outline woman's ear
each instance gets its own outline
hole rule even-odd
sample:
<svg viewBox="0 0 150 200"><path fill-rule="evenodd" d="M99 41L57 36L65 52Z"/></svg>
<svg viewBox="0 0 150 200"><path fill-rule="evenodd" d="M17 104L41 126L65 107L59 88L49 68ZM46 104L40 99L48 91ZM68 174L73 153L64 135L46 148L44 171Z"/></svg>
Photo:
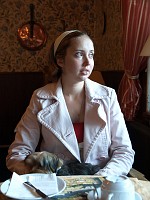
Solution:
<svg viewBox="0 0 150 200"><path fill-rule="evenodd" d="M62 68L64 66L64 62L63 58L57 58L56 62L58 63L56 64Z"/></svg>

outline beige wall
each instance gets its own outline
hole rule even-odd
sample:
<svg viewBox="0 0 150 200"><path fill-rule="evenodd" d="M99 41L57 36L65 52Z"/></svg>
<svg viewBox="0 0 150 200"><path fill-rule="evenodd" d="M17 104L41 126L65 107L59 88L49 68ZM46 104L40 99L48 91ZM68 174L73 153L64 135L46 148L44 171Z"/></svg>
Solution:
<svg viewBox="0 0 150 200"><path fill-rule="evenodd" d="M87 31L89 35L93 38L95 45L96 52L95 59L95 68L101 70L123 70L121 40L122 35L121 26L121 12L119 0L49 0L1 0L0 11L0 72L25 71L42 71L47 74L49 64L48 62L49 48L55 37L65 30L74 29L79 29ZM43 25L48 35L47 43L41 50L35 51L29 51L21 47L17 39L17 29L24 23L28 22L30 19L30 11L29 6L32 2L35 6L35 20ZM103 10L106 14L106 31L104 35L102 34L104 22L103 17ZM65 27L63 26L65 21Z"/></svg>

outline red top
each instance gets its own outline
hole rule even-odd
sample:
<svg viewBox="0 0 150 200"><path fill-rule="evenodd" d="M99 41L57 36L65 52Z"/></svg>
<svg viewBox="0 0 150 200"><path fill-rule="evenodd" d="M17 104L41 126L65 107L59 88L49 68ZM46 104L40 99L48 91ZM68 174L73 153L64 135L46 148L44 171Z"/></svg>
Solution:
<svg viewBox="0 0 150 200"><path fill-rule="evenodd" d="M78 143L79 143L83 142L84 132L84 123L83 122L81 123L73 123L74 128L76 135Z"/></svg>

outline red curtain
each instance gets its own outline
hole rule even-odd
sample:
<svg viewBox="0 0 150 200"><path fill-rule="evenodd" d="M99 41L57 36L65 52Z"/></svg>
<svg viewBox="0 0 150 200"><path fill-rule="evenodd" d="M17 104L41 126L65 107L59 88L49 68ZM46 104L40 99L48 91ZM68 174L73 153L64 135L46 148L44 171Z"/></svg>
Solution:
<svg viewBox="0 0 150 200"><path fill-rule="evenodd" d="M124 70L125 72L121 81L120 84L118 92L118 98L121 108L121 109L124 114L126 120L128 121L133 120L136 115L137 110L138 110L142 89L139 80L139 74L147 65L147 59L146 57L142 57L141 58L140 53L147 39L150 32L150 0L121 0L122 13L123 27L123 52L124 66Z"/></svg>

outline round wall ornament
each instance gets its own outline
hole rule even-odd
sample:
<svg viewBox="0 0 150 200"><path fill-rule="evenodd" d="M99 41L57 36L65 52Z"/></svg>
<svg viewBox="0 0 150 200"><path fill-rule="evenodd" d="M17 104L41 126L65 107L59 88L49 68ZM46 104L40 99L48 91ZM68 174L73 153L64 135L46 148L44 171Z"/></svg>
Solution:
<svg viewBox="0 0 150 200"><path fill-rule="evenodd" d="M27 21L29 22L23 24L19 29L18 27L18 39L22 47L27 49L30 50L38 50L42 48L45 44L47 40L47 35L45 31L43 26L41 24L34 21L34 5L32 4L30 4L30 21Z"/></svg>

